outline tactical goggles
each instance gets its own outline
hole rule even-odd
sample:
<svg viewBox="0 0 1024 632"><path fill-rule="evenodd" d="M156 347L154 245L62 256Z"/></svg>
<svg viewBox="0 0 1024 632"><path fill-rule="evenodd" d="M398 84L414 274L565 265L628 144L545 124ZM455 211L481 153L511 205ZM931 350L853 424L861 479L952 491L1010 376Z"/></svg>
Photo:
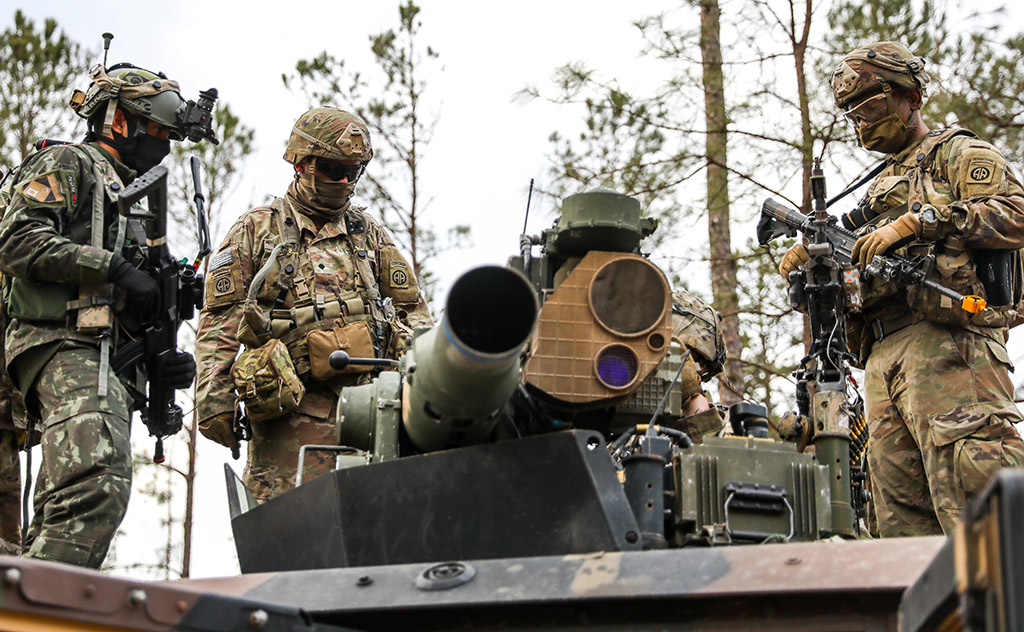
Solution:
<svg viewBox="0 0 1024 632"><path fill-rule="evenodd" d="M889 110L886 93L880 92L865 99L856 105L849 108L844 114L845 116L853 125L858 126L865 123L869 124L880 120L889 114Z"/></svg>
<svg viewBox="0 0 1024 632"><path fill-rule="evenodd" d="M361 176L366 164L360 163L352 165L347 165L337 161L317 157L315 165L317 171L326 178L333 181L338 181L347 180L349 182L355 182Z"/></svg>

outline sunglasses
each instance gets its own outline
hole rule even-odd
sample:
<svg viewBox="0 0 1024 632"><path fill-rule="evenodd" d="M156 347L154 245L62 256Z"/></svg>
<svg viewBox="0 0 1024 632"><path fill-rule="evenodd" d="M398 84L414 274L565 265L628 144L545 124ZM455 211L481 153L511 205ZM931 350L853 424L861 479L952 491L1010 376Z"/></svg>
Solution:
<svg viewBox="0 0 1024 632"><path fill-rule="evenodd" d="M346 165L337 161L322 159L317 159L315 164L317 171L328 179L334 181L341 181L346 179L350 182L355 182L361 175L364 169L365 165L361 163L353 165Z"/></svg>

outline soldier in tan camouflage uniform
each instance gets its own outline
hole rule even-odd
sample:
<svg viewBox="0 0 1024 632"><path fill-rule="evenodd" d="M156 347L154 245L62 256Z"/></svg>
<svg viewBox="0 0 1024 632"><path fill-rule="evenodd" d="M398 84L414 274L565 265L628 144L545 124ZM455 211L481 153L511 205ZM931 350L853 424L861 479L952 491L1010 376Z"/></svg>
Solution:
<svg viewBox="0 0 1024 632"><path fill-rule="evenodd" d="M699 298L685 291L678 290L673 293L673 341L678 343L684 350L690 350L691 354L680 375L678 386L681 396L683 416L674 426L686 432L695 443L702 443L704 436L719 434L726 426L726 421L721 411L711 404L702 384L722 372L725 355L725 348L721 325L721 316L716 310Z"/></svg>
<svg viewBox="0 0 1024 632"><path fill-rule="evenodd" d="M184 103L175 81L123 63L108 71L97 65L91 72L92 85L71 104L79 115L89 120L89 132L83 144L54 146L32 155L19 167L0 228L0 269L4 274L3 306L10 319L5 342L6 366L32 415L41 419L41 462L34 503L34 514L26 539L26 556L99 568L125 512L130 492L132 464L129 436L129 414L135 404L133 394L146 385L133 366L129 375L117 375L110 369L109 356L131 334L139 313L147 314L158 295L157 283L130 262L139 252L125 243L116 243L119 224L115 196L140 173L156 165L169 151L169 138L182 139L176 126L178 108ZM83 298L88 290L93 295L115 298L114 327L103 337L76 327L76 310L97 303ZM180 389L191 383L196 369L191 356L181 351L169 361L167 386Z"/></svg>
<svg viewBox="0 0 1024 632"><path fill-rule="evenodd" d="M1016 324L1018 315L1015 304L991 308L973 316L944 296L919 286L901 287L875 279L864 285L862 314L849 318L850 348L859 355L866 371L866 394L870 436L868 458L879 530L882 537L951 533L958 513L1000 467L1024 465L1024 444L1012 424L1023 420L1013 401L1008 370L1011 366L1005 347L1009 325ZM963 294L987 295L976 271L978 257L995 250L1015 250L1024 246L1024 189L998 150L962 128L929 130L920 113L928 77L922 60L899 43L883 42L853 51L841 61L831 80L836 103L854 125L862 147L887 154L888 164L871 185L860 205L843 220L860 234L852 255L862 267L882 252L912 256L932 253L937 257L932 279ZM808 260L807 251L798 244L785 255L780 270L784 276Z"/></svg>
<svg viewBox="0 0 1024 632"><path fill-rule="evenodd" d="M216 255L211 258L197 344L200 431L208 438L238 451L238 402L242 403L253 428L244 481L256 498L263 502L295 486L299 448L306 444L335 445L335 408L340 387L366 382L372 376L367 367L351 367L344 373L331 370L326 361L329 352L343 347L354 357L398 357L400 341L415 326L430 326L430 316L412 271L382 226L350 202L357 181L373 155L368 129L360 118L336 108L320 107L302 114L293 129L283 158L295 167L295 178L284 197L245 213L232 227ZM311 453L305 462L304 481L332 469L332 455ZM278 376L269 384L259 376L267 374ZM236 362L240 345L246 349Z"/></svg>

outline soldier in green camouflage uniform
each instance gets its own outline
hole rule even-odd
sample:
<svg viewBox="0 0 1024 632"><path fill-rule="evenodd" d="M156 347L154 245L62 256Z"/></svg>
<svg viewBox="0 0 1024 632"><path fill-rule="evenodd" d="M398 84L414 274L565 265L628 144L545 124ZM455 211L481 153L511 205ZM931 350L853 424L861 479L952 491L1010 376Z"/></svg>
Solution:
<svg viewBox="0 0 1024 632"><path fill-rule="evenodd" d="M295 166L295 178L284 197L247 212L236 222L210 262L205 307L202 312L197 344L200 431L208 438L238 451L238 395L253 426L244 483L261 502L294 487L300 446L308 444L335 445L335 409L340 387L369 381L370 372L324 372L325 351L343 347L353 331L370 331L365 344L348 349L353 356L398 357L399 339L418 326L429 326L432 321L412 271L382 226L350 202L357 181L373 155L368 129L360 118L336 108L322 107L303 113L294 126L283 158ZM280 380L268 394L247 396L248 387L236 381L248 359L277 340L287 349L284 373L296 374L304 389L296 405L285 405L281 390L289 380ZM306 481L333 468L332 454L310 453L302 476ZM246 349L236 365L236 355L243 344ZM329 344L313 345L314 337Z"/></svg>
<svg viewBox="0 0 1024 632"><path fill-rule="evenodd" d="M15 425L15 411L20 397L6 371L0 370L0 553L14 555L19 554L21 545L21 486L18 431Z"/></svg>
<svg viewBox="0 0 1024 632"><path fill-rule="evenodd" d="M100 65L89 71L92 82L87 93L77 91L71 102L77 114L89 120L89 132L83 144L54 146L30 156L20 167L10 190L11 199L0 225L0 269L4 274L3 305L10 319L5 342L7 369L24 396L29 413L40 418L42 457L34 502L34 514L26 539L26 556L98 568L124 515L130 493L132 461L129 437L129 414L135 403L133 394L144 388L146 378L130 368L130 375L117 376L110 367L109 355L132 330L138 313L147 314L158 295L158 284L129 261L138 252L117 242L119 222L114 199L137 174L154 166L169 152L169 138L182 139L175 126L178 109L183 103L176 81L122 63L108 72ZM114 323L99 337L96 330L78 327L76 316L81 308L111 301L87 299L90 294L114 298ZM168 362L167 384L180 389L192 382L195 369L191 355L180 352Z"/></svg>
<svg viewBox="0 0 1024 632"><path fill-rule="evenodd" d="M1006 342L1009 327L1018 322L1017 298L973 316L941 294L919 286L905 287L873 279L863 287L863 311L849 319L850 349L858 353L866 371L866 396L870 435L868 459L880 536L896 536L952 533L958 513L1000 467L1024 466L1024 444L1012 424L1023 420L1013 401ZM978 258L997 250L1014 251L1024 246L1024 190L1000 152L968 131L958 128L930 130L920 115L927 78L923 60L899 44L884 42L855 50L844 58L831 79L836 102L853 124L862 147L887 154L888 164L874 181L858 207L843 220L860 235L852 256L863 267L877 254L894 253L912 257L932 253L936 258L932 279L960 293L988 296L976 272ZM808 259L806 249L797 245L785 255L780 271L786 276Z"/></svg>

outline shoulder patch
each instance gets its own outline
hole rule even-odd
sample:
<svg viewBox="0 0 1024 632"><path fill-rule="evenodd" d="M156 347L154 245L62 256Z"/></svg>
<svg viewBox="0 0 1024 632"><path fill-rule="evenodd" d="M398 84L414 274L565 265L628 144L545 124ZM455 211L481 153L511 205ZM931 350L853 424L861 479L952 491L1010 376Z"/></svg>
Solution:
<svg viewBox="0 0 1024 632"><path fill-rule="evenodd" d="M243 281L240 260L236 253L239 244L231 244L231 246L220 251L210 259L206 279L206 306L211 308L238 302L245 299L248 290Z"/></svg>
<svg viewBox="0 0 1024 632"><path fill-rule="evenodd" d="M409 275L408 266L404 260L392 259L389 267L390 287L394 289L407 289L409 286Z"/></svg>
<svg viewBox="0 0 1024 632"><path fill-rule="evenodd" d="M213 272L219 268L229 265L234 262L234 250L229 248L221 251L211 258L209 264L209 272Z"/></svg>
<svg viewBox="0 0 1024 632"><path fill-rule="evenodd" d="M20 190L21 195L27 199L43 204L52 204L63 203L65 199L55 171L39 176L23 184Z"/></svg>
<svg viewBox="0 0 1024 632"><path fill-rule="evenodd" d="M968 162L966 170L966 184L990 184L995 174L995 161L991 159L983 157L975 157Z"/></svg>

